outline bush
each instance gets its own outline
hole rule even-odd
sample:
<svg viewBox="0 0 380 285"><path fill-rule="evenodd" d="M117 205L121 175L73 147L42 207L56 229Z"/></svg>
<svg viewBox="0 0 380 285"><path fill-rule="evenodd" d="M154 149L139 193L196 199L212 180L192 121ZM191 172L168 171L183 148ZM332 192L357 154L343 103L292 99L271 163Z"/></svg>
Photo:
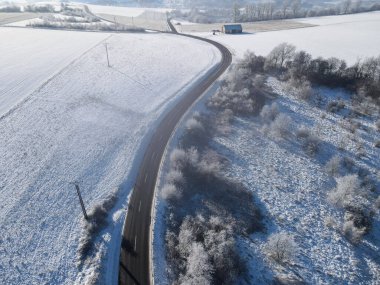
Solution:
<svg viewBox="0 0 380 285"><path fill-rule="evenodd" d="M251 98L249 90L247 88L238 91L234 91L229 88L229 86L224 86L219 89L210 99L208 105L213 108L220 109L225 110L223 109L228 109L232 110L235 114L248 114L252 113L255 109L255 101Z"/></svg>
<svg viewBox="0 0 380 285"><path fill-rule="evenodd" d="M307 101L311 100L310 99L314 94L314 92L310 82L308 81L303 81L301 85L296 89L296 95L299 99Z"/></svg>
<svg viewBox="0 0 380 285"><path fill-rule="evenodd" d="M344 102L340 100L339 101L333 100L329 102L327 106L327 111L333 113L337 113L342 110L345 106Z"/></svg>
<svg viewBox="0 0 380 285"><path fill-rule="evenodd" d="M179 199L181 196L181 191L173 184L165 184L161 190L161 197L166 200L175 199Z"/></svg>
<svg viewBox="0 0 380 285"><path fill-rule="evenodd" d="M329 201L335 205L344 208L354 204L357 202L356 199L359 194L360 196L360 185L361 183L357 175L350 175L339 178L336 177L337 187L330 192L328 196Z"/></svg>
<svg viewBox="0 0 380 285"><path fill-rule="evenodd" d="M170 157L170 161L171 165L174 169L178 169L182 168L184 164L185 164L187 159L185 151L181 149L175 149L171 152Z"/></svg>
<svg viewBox="0 0 380 285"><path fill-rule="evenodd" d="M269 126L269 130L270 134L274 136L275 138L280 139L287 137L290 133L290 129L292 125L292 121L290 117L287 115L280 113Z"/></svg>
<svg viewBox="0 0 380 285"><path fill-rule="evenodd" d="M311 134L303 140L303 148L307 154L312 155L316 155L319 151L321 143L321 141L319 137L313 134Z"/></svg>
<svg viewBox="0 0 380 285"><path fill-rule="evenodd" d="M354 222L351 220L346 220L343 225L342 229L343 233L346 237L348 239L354 243L359 243L362 239L362 238L365 233L365 231L362 227L361 229L355 226Z"/></svg>
<svg viewBox="0 0 380 285"><path fill-rule="evenodd" d="M270 236L268 241L265 246L265 250L268 256L274 260L279 263L283 263L288 262L294 259L297 254L298 247L294 240L293 236L285 232L281 232L279 233L275 233Z"/></svg>
<svg viewBox="0 0 380 285"><path fill-rule="evenodd" d="M330 175L335 177L340 175L341 173L341 168L342 160L340 156L336 155L335 155L326 163L325 168L326 172Z"/></svg>
<svg viewBox="0 0 380 285"><path fill-rule="evenodd" d="M88 220L84 222L84 232L79 240L78 251L80 262L84 261L94 247L94 241L97 234L107 226L108 222L107 223L108 212L114 207L116 203L118 198L115 193L108 196L100 203L95 205L89 213L88 216Z"/></svg>
<svg viewBox="0 0 380 285"><path fill-rule="evenodd" d="M254 77L253 82L254 86L261 89L262 88L264 88L266 81L266 77L262 75L259 74Z"/></svg>
<svg viewBox="0 0 380 285"><path fill-rule="evenodd" d="M376 121L375 124L376 127L379 132L380 130L380 119Z"/></svg>
<svg viewBox="0 0 380 285"><path fill-rule="evenodd" d="M270 105L265 105L262 109L260 113L260 117L262 118L264 122L269 123L273 121L277 116L279 113L279 107L277 103L273 103Z"/></svg>
<svg viewBox="0 0 380 285"><path fill-rule="evenodd" d="M373 214L372 203L376 204L372 193L363 186L357 175L349 175L337 179L337 187L328 193L328 198L330 202L339 207L344 209L345 211L343 231L352 241L357 242L360 237L371 229L372 225Z"/></svg>

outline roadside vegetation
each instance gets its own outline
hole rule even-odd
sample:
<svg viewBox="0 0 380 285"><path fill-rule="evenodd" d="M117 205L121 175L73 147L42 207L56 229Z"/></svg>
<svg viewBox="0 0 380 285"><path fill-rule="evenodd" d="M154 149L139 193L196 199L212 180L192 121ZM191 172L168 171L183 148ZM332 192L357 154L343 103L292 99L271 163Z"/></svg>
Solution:
<svg viewBox="0 0 380 285"><path fill-rule="evenodd" d="M165 179L166 183L161 190L161 197L166 200L168 206L166 216L167 231L166 236L167 258L170 265L170 278L174 284L232 284L244 274L244 261L239 255L237 243L239 236L246 236L263 229L262 221L262 215L255 204L252 192L238 181L227 177L224 170L229 162L216 151L210 144L213 134L219 131L211 126L217 120L222 120L227 123L232 114L220 114L224 118L196 114L187 121L185 131L179 143L180 148L173 150L170 156L170 169Z"/></svg>
<svg viewBox="0 0 380 285"><path fill-rule="evenodd" d="M296 274L298 259L302 253L304 258L308 254L300 251L298 231L281 228L281 217L265 216L266 212L259 206L260 202L253 191L243 183L244 178L232 176L229 172L236 158L226 155L216 138L234 136L234 125L241 120L251 120L261 127L259 131L268 140L300 154L320 167L334 186L328 189L320 189L324 205L337 214L327 217L324 221L327 231L333 231L355 247L359 246L367 234L371 233L380 208L379 178L365 166L369 158L363 140L379 130L380 86L380 57L362 60L351 66L338 59L313 58L305 51L297 51L294 46L284 43L274 48L265 58L249 52L232 67L221 83L216 93L210 97L206 103L208 110L203 114L195 113L185 124L185 129L176 149L170 155L170 169L161 190L161 196L166 202L166 256L169 266L169 280L175 284L231 284L245 277L245 255L239 250L240 240L250 239L258 233L265 238L261 251L265 260L278 272L288 272L290 279L281 274L268 277L271 282L301 282L306 281ZM314 128L299 123L296 113L288 112L277 101L279 90L273 90L276 86L267 82L276 82L290 96L302 104L321 111L320 124L330 116L339 118L339 127L349 134L350 145L356 144L353 160L344 140L335 148L323 132L323 126ZM330 98L326 90L341 90L348 98ZM280 226L275 230L268 230L265 225L274 223ZM372 147L377 148L374 140Z"/></svg>

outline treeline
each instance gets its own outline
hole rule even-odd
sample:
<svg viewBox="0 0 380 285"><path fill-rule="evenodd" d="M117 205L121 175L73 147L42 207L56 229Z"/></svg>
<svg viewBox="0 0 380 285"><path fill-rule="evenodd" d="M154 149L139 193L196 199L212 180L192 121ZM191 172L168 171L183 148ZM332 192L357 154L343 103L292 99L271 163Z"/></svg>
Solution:
<svg viewBox="0 0 380 285"><path fill-rule="evenodd" d="M325 59L321 57L314 58L308 53L304 51L297 51L295 46L286 43L282 43L276 47L265 57L256 55L252 52L247 52L243 59L237 62L241 69L247 69L252 73L259 73L268 72L278 74L286 78L291 78L297 82L309 82L330 87L344 88L352 92L372 98L379 104L380 88L380 56L368 58L364 60L360 60L350 67L345 61L335 58L331 58Z"/></svg>
<svg viewBox="0 0 380 285"><path fill-rule="evenodd" d="M279 2L269 1L249 4L243 7L235 5L233 9L234 20L237 22L247 22L269 20L287 19L333 15L338 15L358 13L380 10L380 4L378 3L363 5L361 0L354 1L350 0L346 0L337 4L333 4L322 6L313 6L311 7L305 6L301 0L286 0Z"/></svg>
<svg viewBox="0 0 380 285"><path fill-rule="evenodd" d="M348 0L335 4L324 4L321 6L311 6L299 0L269 1L271 0L246 4L234 4L232 8L224 8L210 5L203 9L200 9L199 6L191 5L192 8L188 11L179 9L171 11L174 18L179 17L195 23L207 23L230 22L248 22L289 19L311 17L360 13L380 10L380 3L370 3L364 4L359 0L356 1Z"/></svg>

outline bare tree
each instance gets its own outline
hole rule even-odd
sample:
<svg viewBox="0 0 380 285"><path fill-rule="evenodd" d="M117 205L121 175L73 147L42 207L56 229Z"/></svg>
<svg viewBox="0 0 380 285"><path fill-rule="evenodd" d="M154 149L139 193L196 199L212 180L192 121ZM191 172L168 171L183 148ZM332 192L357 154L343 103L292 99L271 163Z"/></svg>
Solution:
<svg viewBox="0 0 380 285"><path fill-rule="evenodd" d="M281 43L272 50L267 57L265 63L265 67L268 69L273 68L277 68L281 69L284 68L286 63L290 61L293 57L295 53L296 47L290 44L286 43Z"/></svg>
<svg viewBox="0 0 380 285"><path fill-rule="evenodd" d="M292 14L293 12L293 17L296 18L298 16L302 5L301 0L293 0L291 4Z"/></svg>
<svg viewBox="0 0 380 285"><path fill-rule="evenodd" d="M293 236L285 232L279 232L281 233L272 234L266 244L265 249L269 257L280 263L286 262L291 260L297 255L298 247L294 240Z"/></svg>
<svg viewBox="0 0 380 285"><path fill-rule="evenodd" d="M290 0L284 0L281 7L282 18L285 19L287 16L287 12L291 4Z"/></svg>
<svg viewBox="0 0 380 285"><path fill-rule="evenodd" d="M351 0L346 0L342 2L341 6L342 8L341 7L341 11L343 14L347 14L349 12L352 2Z"/></svg>

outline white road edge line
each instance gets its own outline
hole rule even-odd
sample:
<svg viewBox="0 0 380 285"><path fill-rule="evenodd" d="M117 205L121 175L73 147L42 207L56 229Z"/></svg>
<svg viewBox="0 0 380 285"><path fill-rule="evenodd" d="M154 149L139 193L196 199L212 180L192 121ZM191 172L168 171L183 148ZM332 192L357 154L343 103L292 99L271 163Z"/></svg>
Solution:
<svg viewBox="0 0 380 285"><path fill-rule="evenodd" d="M136 251L137 245L136 247L137 243L137 238L135 234L134 247L134 251Z"/></svg>

